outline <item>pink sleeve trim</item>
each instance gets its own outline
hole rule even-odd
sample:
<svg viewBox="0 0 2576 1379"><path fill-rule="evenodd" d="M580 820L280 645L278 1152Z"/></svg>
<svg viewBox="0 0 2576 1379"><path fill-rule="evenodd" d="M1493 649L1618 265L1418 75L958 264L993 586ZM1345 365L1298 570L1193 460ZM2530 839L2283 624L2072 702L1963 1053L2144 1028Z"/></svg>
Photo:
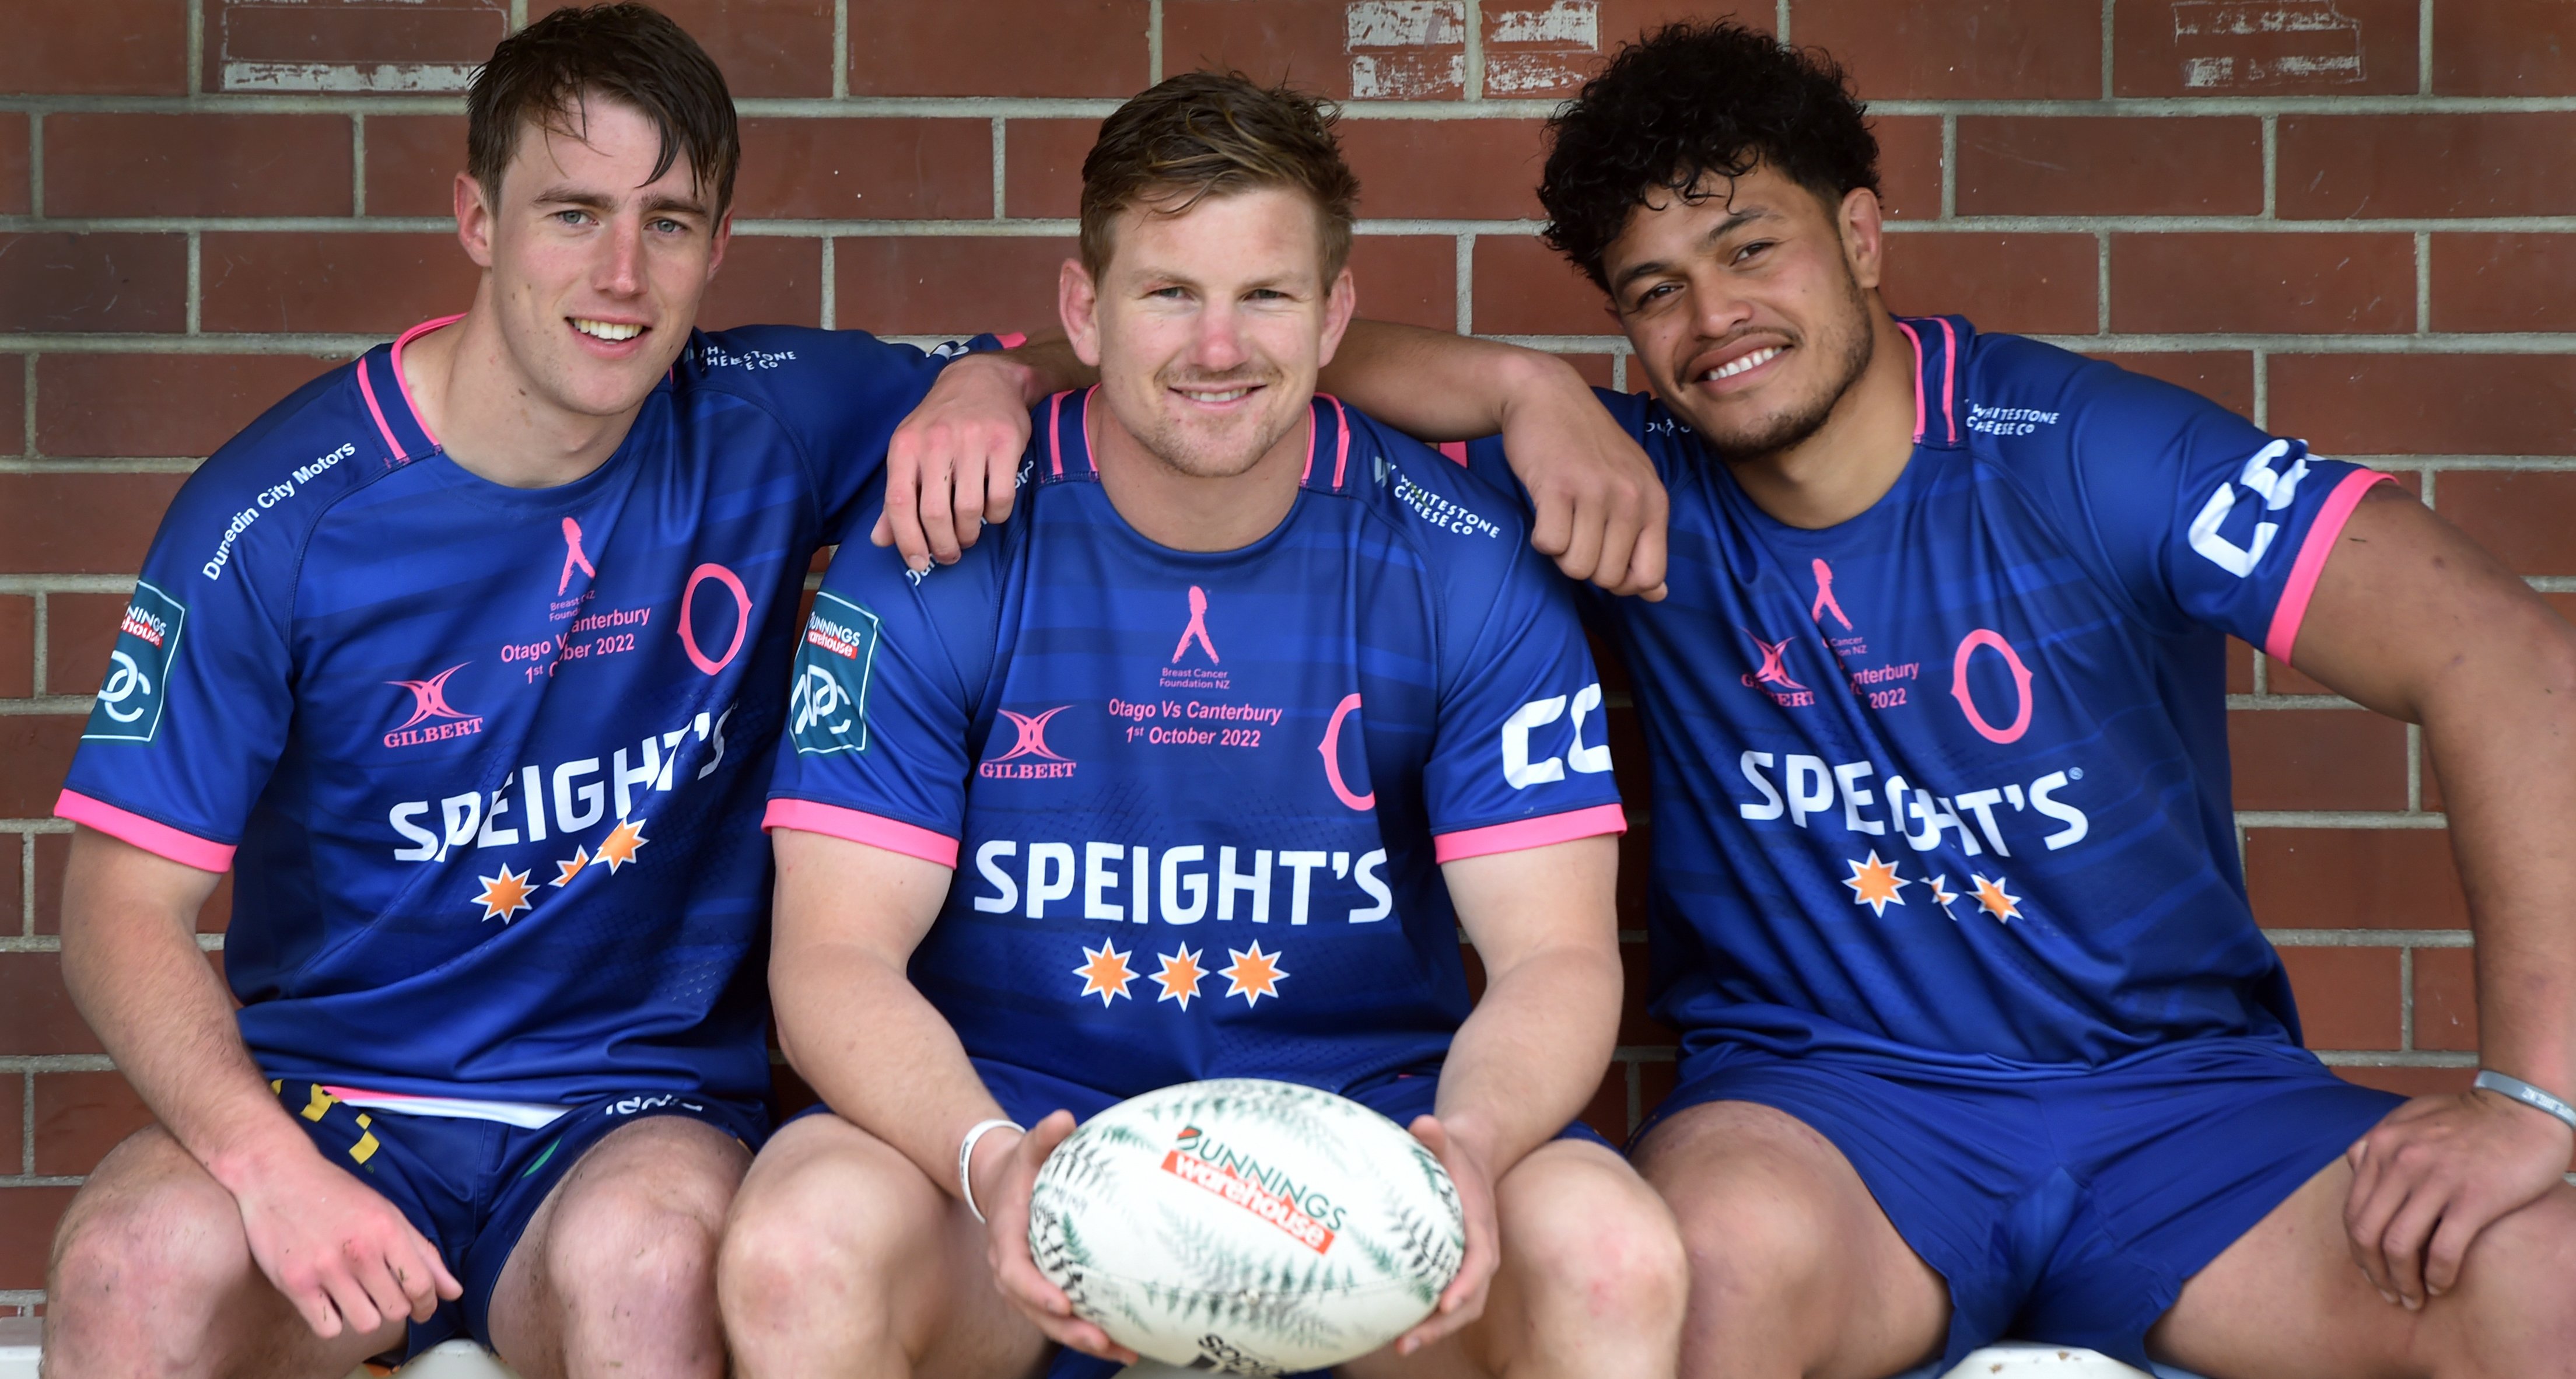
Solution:
<svg viewBox="0 0 2576 1379"><path fill-rule="evenodd" d="M2346 476L2332 491L2312 523L2274 613L2265 641L2266 655L2288 665L2310 600L2337 538L2366 492L2379 483L2394 483L2392 475L2362 469Z"/></svg>
<svg viewBox="0 0 2576 1379"><path fill-rule="evenodd" d="M1469 858L1536 848L1593 836L1624 833L1627 829L1622 806L1613 803L1525 820L1435 835L1435 860L1441 864Z"/></svg>
<svg viewBox="0 0 2576 1379"><path fill-rule="evenodd" d="M1468 448L1466 442L1453 441L1438 443L1434 448L1438 453L1461 467L1468 467L1470 463Z"/></svg>
<svg viewBox="0 0 2576 1379"><path fill-rule="evenodd" d="M193 835L67 789L61 793L54 812L57 817L85 825L160 856L200 870L221 874L230 869L236 848Z"/></svg>
<svg viewBox="0 0 2576 1379"><path fill-rule="evenodd" d="M1024 345L1028 338L1025 333L1015 332L997 334L996 339L1004 350L1017 349Z"/></svg>
<svg viewBox="0 0 2576 1379"><path fill-rule="evenodd" d="M954 837L876 815L812 801L780 798L770 800L763 822L763 829L784 828L817 833L873 846L954 869L958 860L960 842Z"/></svg>

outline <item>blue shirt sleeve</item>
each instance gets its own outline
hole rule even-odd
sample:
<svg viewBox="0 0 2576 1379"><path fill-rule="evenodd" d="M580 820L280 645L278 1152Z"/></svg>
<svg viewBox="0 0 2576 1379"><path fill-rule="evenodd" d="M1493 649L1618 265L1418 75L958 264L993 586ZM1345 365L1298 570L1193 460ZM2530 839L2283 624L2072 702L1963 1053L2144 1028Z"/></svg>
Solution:
<svg viewBox="0 0 2576 1379"><path fill-rule="evenodd" d="M875 488L894 429L920 405L945 365L971 352L1004 349L1004 342L990 333L930 350L884 341L863 332L776 327L747 327L697 337L690 357L707 385L738 393L764 406L795 438L810 472L827 540L839 540L850 528L854 508Z"/></svg>
<svg viewBox="0 0 2576 1379"><path fill-rule="evenodd" d="M2222 629L2288 661L2311 595L2336 537L2365 492L2389 477L2350 463L2317 457L2298 439L2272 436L2213 403L2178 387L2099 364L2085 366L2067 392L2063 480L2040 480L2038 490L2075 509L2061 514L2090 532L2120 586L2152 622L2168 628L2197 623Z"/></svg>
<svg viewBox="0 0 2576 1379"><path fill-rule="evenodd" d="M1424 798L1440 862L1528 848L1625 829L1607 746L1601 687L1566 583L1528 547L1524 524L1509 512L1505 492L1459 473L1452 462L1419 452L1422 458L1405 468L1427 470L1400 492L1442 599L1441 704L1432 747L1424 768Z"/></svg>
<svg viewBox="0 0 2576 1379"><path fill-rule="evenodd" d="M897 552L856 540L840 547L801 632L765 825L825 833L955 867L971 768L971 729L989 667L998 607L998 538L987 538L958 562L915 581ZM861 512L872 521L875 502Z"/></svg>
<svg viewBox="0 0 2576 1379"><path fill-rule="evenodd" d="M279 494L331 487L356 466L354 445L306 450L266 444L308 389L227 445L186 481L163 519L128 604L56 813L183 864L218 873L228 869L251 813L287 743L294 704L289 630L294 583L309 520L327 500L318 492L290 505ZM346 382L345 370L316 383Z"/></svg>

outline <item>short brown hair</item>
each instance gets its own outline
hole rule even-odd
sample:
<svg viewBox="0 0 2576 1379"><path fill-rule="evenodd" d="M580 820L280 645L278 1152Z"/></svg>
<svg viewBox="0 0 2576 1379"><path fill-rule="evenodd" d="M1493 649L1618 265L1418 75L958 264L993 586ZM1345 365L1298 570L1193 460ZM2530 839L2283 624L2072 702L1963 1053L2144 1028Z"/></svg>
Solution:
<svg viewBox="0 0 2576 1379"><path fill-rule="evenodd" d="M1104 121L1097 141L1084 162L1080 211L1080 248L1084 266L1097 277L1111 256L1113 227L1120 213L1147 202L1160 214L1181 215L1204 198L1278 186L1303 192L1319 212L1327 278L1339 272L1348 257L1359 184L1341 156L1333 130L1339 113L1329 102L1285 85L1266 89L1239 72L1196 72L1173 76L1128 101Z"/></svg>
<svg viewBox="0 0 2576 1379"><path fill-rule="evenodd" d="M695 40L671 19L639 3L614 3L554 11L502 41L474 77L468 96L468 171L494 199L526 125L580 139L582 101L591 95L624 103L646 115L659 130L659 155L648 182L663 177L680 157L687 157L697 189L713 196L713 213L720 217L729 205L741 151L735 110L721 71Z"/></svg>

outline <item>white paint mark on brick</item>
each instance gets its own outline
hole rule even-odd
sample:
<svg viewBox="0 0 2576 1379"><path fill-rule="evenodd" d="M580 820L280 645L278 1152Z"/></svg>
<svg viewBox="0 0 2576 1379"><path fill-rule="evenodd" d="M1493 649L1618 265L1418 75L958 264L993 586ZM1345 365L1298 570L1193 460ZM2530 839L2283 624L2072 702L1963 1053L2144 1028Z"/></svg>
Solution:
<svg viewBox="0 0 2576 1379"><path fill-rule="evenodd" d="M1500 97L1556 91L1575 85L1590 75L1600 52L1598 0L1554 0L1546 4L1491 9L1491 30L1486 39L1485 94Z"/></svg>
<svg viewBox="0 0 2576 1379"><path fill-rule="evenodd" d="M1598 0L1555 0L1541 8L1495 8L1493 30L1487 41L1498 44L1539 44L1570 45L1591 51L1599 50Z"/></svg>
<svg viewBox="0 0 2576 1379"><path fill-rule="evenodd" d="M220 30L211 37L217 46L220 89L227 92L444 93L465 91L475 68L510 29L511 12L506 0L220 0Z"/></svg>
<svg viewBox="0 0 2576 1379"><path fill-rule="evenodd" d="M1445 98L1465 90L1467 17L1464 0L1347 0L1345 7L1345 50L1349 57L1352 95L1356 100L1412 100Z"/></svg>
<svg viewBox="0 0 2576 1379"><path fill-rule="evenodd" d="M2334 0L2257 0L2252 4L2228 0L2173 0L2174 32L2185 87L2194 90L2254 89L2283 82L2317 80L2346 84L2364 80L2362 25L2339 11Z"/></svg>

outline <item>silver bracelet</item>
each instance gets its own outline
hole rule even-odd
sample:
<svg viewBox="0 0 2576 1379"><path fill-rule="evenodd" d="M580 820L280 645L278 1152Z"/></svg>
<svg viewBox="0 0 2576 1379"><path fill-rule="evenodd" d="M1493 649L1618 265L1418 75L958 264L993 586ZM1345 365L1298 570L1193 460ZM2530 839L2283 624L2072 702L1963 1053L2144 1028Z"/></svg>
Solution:
<svg viewBox="0 0 2576 1379"><path fill-rule="evenodd" d="M965 1134L958 1154L958 1178L962 1198L977 1222L982 1223L986 1218L974 1199L971 1178L971 1162L973 1153L981 1138L994 1129L1006 1128L1026 1133L1025 1128L1008 1119L987 1119L974 1124Z"/></svg>
<svg viewBox="0 0 2576 1379"><path fill-rule="evenodd" d="M2576 1129L2576 1107L2550 1093L2512 1076L2491 1070L2481 1070L2472 1083L2475 1088L2495 1092L2548 1114Z"/></svg>

